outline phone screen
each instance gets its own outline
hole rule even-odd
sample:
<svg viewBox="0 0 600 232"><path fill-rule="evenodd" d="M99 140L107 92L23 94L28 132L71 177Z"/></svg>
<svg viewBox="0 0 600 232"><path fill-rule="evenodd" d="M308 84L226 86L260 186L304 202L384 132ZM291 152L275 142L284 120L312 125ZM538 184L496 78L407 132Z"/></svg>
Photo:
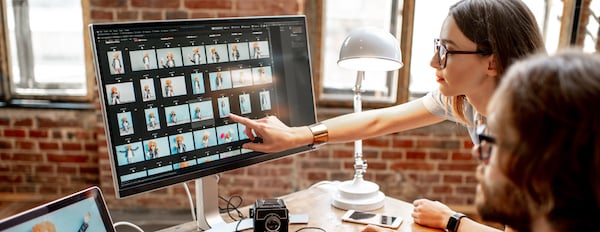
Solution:
<svg viewBox="0 0 600 232"><path fill-rule="evenodd" d="M351 219L371 224L392 225L396 219L396 217L377 214L362 212L355 211L348 217Z"/></svg>

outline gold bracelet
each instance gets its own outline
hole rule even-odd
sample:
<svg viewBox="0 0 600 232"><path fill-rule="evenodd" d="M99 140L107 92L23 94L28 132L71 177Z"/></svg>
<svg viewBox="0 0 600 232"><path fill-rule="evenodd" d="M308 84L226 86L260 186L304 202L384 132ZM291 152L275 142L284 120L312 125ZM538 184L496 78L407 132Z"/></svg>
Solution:
<svg viewBox="0 0 600 232"><path fill-rule="evenodd" d="M321 123L317 123L310 126L309 127L309 128L313 135L313 142L310 146L313 148L316 148L320 146L325 145L328 141L328 130L326 126Z"/></svg>

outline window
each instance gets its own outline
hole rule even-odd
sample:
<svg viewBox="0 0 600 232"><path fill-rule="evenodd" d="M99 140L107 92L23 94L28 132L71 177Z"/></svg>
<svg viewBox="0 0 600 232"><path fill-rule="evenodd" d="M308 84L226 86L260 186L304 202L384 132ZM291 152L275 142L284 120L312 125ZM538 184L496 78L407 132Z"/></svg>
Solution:
<svg viewBox="0 0 600 232"><path fill-rule="evenodd" d="M352 101L354 87L357 75L357 71L340 68L337 64L340 46L351 30L361 27L368 26L381 28L391 32L400 41L400 27L398 22L402 20L402 13L403 2L396 0L383 0L377 1L355 0L350 3L345 0L326 0L323 4L325 9L323 27L323 48L321 52L322 62L321 87L319 91L319 101L328 105L336 105ZM386 104L390 105L398 102L399 76L399 71L382 72L366 72L364 81L362 83L362 99L366 106L372 103Z"/></svg>
<svg viewBox="0 0 600 232"><path fill-rule="evenodd" d="M86 1L74 0L2 0L2 28L4 37L0 38L0 48L5 50L0 58L2 70L2 84L7 87L3 89L4 100L27 99L62 101L74 101L89 100L90 86L86 78L83 13L81 4Z"/></svg>

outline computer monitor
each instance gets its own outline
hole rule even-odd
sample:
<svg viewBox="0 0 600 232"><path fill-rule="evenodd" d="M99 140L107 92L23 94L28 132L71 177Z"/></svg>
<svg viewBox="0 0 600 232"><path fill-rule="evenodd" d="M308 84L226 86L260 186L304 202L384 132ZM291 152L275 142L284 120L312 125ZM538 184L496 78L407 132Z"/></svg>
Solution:
<svg viewBox="0 0 600 232"><path fill-rule="evenodd" d="M231 18L105 23L89 24L100 100L113 176L117 197L125 197L251 165L311 150L309 146L276 153L263 153L242 149L242 144L250 141L245 133L245 127L229 119L227 114L232 113L254 119L275 115L290 126L308 125L316 122L316 116L306 22L305 16L271 16ZM200 196L208 205L218 201L215 178L203 178L199 187L205 185Z"/></svg>

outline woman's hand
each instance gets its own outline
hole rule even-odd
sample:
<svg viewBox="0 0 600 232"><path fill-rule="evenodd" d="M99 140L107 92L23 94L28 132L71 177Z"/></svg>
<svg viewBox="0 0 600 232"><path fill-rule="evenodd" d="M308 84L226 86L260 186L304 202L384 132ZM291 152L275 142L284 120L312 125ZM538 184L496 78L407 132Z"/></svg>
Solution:
<svg viewBox="0 0 600 232"><path fill-rule="evenodd" d="M308 145L312 143L312 132L306 127L290 127L286 125L274 116L268 116L260 119L254 120L232 114L230 114L229 118L234 121L242 124L246 126L246 134L252 141L256 141L256 137L260 137L263 141L259 143L247 143L243 145L243 148L261 152L276 152L285 150L304 145Z"/></svg>
<svg viewBox="0 0 600 232"><path fill-rule="evenodd" d="M412 215L415 223L425 226L435 228L445 229L447 225L449 219L455 212L450 209L449 207L438 201L433 201L426 199L418 199L413 202L414 208Z"/></svg>

